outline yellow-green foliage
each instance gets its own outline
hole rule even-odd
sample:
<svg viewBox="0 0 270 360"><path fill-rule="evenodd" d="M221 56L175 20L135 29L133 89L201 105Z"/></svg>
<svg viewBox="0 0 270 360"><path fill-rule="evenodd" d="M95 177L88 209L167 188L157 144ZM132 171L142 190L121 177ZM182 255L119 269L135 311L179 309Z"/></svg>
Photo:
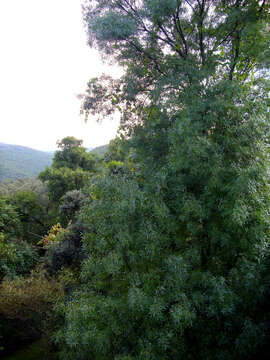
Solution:
<svg viewBox="0 0 270 360"><path fill-rule="evenodd" d="M39 244L44 244L42 245L46 248L48 248L52 245L60 242L63 240L65 232L67 231L67 228L63 228L60 223L56 223L58 224L53 225L49 231L47 235L45 235L41 241L40 240Z"/></svg>
<svg viewBox="0 0 270 360"><path fill-rule="evenodd" d="M1 256L5 257L9 259L15 260L16 258L16 254L15 245L13 244L7 244L5 241L5 237L4 233L0 233L0 250Z"/></svg>
<svg viewBox="0 0 270 360"><path fill-rule="evenodd" d="M37 322L48 319L51 315L53 310L53 306L57 300L63 297L63 287L57 279L48 277L44 270L40 269L36 269L27 277L22 277L15 279L11 279L5 278L0 285L0 314L4 315L7 319L33 320Z"/></svg>

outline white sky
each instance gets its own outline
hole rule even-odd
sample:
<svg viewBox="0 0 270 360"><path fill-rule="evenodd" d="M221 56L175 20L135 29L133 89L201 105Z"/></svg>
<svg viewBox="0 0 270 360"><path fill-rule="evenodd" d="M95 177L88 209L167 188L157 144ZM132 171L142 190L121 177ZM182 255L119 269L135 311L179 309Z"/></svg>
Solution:
<svg viewBox="0 0 270 360"><path fill-rule="evenodd" d="M104 72L116 75L120 70L105 67L101 62L97 52L86 45L86 36L83 26L81 11L81 0L0 0L0 142L21 145L43 150L54 150L56 146L56 141L66 136L73 136L84 140L84 147L93 147L105 144L115 136L118 125L118 120L104 120L102 124L97 124L94 119L89 118L88 124L84 124L84 117L79 115L80 109L80 102L75 95L83 92L89 79Z"/></svg>

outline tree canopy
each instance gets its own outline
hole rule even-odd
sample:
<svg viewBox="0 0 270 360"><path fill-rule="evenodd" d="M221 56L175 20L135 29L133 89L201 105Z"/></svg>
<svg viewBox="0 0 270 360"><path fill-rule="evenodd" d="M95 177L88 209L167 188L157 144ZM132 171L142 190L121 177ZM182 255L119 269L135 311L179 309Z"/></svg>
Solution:
<svg viewBox="0 0 270 360"><path fill-rule="evenodd" d="M243 0L218 1L202 0L145 0L85 1L84 16L88 28L89 44L98 48L104 56L123 66L125 72L119 81L104 77L90 80L82 105L86 116L99 112L103 116L117 110L121 112L122 134L133 148L132 155L134 166L119 172L106 172L91 179L81 218L87 226L82 244L89 257L83 262L81 277L83 283L65 309L66 324L59 332L57 338L63 349L62 359L80 359L84 358L128 360L149 359L153 360L184 359L226 360L253 359L259 354L263 358L269 334L269 310L262 305L267 303L269 295L263 275L265 262L269 257L269 167L268 150L269 138L268 83L261 75L260 69L266 66L265 55L270 42L267 30L269 15L269 4L265 1Z"/></svg>
<svg viewBox="0 0 270 360"><path fill-rule="evenodd" d="M265 52L269 49L269 33L267 29L267 17L269 13L269 4L265 1L223 1L195 0L184 1L180 0L159 1L155 0L139 1L127 0L107 1L86 1L84 9L85 21L88 27L89 44L98 48L104 56L118 62L126 71L120 81L111 79L106 76L90 80L83 104L86 116L90 113L109 114L117 109L122 112L122 124L128 128L136 123L141 123L146 116L151 119L156 111L166 111L172 119L182 106L184 94L192 88L195 98L197 93L196 89L200 88L199 95L204 96L203 88L221 79L238 80L244 82L253 81L255 72L266 60Z"/></svg>
<svg viewBox="0 0 270 360"><path fill-rule="evenodd" d="M47 183L51 199L56 202L68 191L81 189L89 177L89 173L96 171L96 160L95 156L87 152L85 148L81 146L83 141L72 137L67 137L57 142L57 143L60 150L56 151L53 160L52 166L47 168L39 174L39 177L42 181Z"/></svg>

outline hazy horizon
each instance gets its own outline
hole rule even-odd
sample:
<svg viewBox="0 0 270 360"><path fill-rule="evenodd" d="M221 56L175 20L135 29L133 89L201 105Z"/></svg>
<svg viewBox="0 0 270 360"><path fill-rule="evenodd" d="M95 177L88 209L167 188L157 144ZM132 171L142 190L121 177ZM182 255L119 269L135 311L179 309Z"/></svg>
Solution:
<svg viewBox="0 0 270 360"><path fill-rule="evenodd" d="M11 2L7 0L2 0L0 4L0 32L1 50L0 73L0 93L1 105L0 109L1 129L0 141L4 143L29 147L38 150L53 151L57 148L56 141L68 136L73 136L84 141L84 147L95 147L106 144L116 135L119 120L106 120L101 124L96 123L95 119L90 119L86 125L83 116L80 116L80 101L76 96L84 92L88 80L99 75L103 72L108 72L116 76L120 73L119 69L106 66L101 62L98 52L88 47L81 12L81 1L75 0L64 1L44 0L15 0Z"/></svg>
<svg viewBox="0 0 270 360"><path fill-rule="evenodd" d="M0 142L0 146L1 144L11 146L17 146L27 148L38 151L53 153L54 152L57 150L57 147L54 149L41 150L30 146L21 145L21 144L8 143L1 141ZM84 145L84 143L81 145L86 148L88 150L92 150L100 146L108 145L108 143L105 143L97 146L89 147Z"/></svg>

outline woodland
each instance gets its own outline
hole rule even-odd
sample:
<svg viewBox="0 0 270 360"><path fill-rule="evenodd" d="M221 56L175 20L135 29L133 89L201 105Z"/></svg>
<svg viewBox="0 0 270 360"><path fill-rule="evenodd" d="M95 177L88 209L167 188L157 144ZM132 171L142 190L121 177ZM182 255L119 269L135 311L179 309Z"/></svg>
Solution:
<svg viewBox="0 0 270 360"><path fill-rule="evenodd" d="M89 80L85 92L81 97L81 109L87 122L120 114L121 120L118 134L101 156L86 151L80 140L70 136L58 141L52 164L39 174L38 179L21 180L0 187L0 341L2 354L8 354L10 348L37 339L42 339L43 359L77 360L267 360L270 354L270 204L269 153L270 123L269 114L270 4L264 0L85 0L82 12L90 46L98 48L105 62L122 66L123 74L118 80L107 75Z"/></svg>

